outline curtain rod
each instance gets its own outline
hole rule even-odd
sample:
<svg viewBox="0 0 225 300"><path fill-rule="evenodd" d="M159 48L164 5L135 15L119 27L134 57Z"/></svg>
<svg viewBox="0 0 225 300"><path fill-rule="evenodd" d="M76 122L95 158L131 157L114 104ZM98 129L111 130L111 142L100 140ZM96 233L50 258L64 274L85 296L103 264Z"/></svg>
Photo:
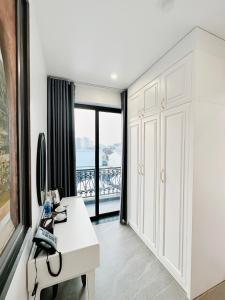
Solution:
<svg viewBox="0 0 225 300"><path fill-rule="evenodd" d="M98 88L104 89L115 90L121 93L122 92L128 89L126 88L119 88L107 86L94 84L86 82L79 81L75 81L68 78L62 77L57 76L47 75L47 78L57 79L67 81L75 84L76 85L84 85L93 87Z"/></svg>
<svg viewBox="0 0 225 300"><path fill-rule="evenodd" d="M99 85L91 83L79 81L75 81L75 84L80 85L84 85L93 87L105 89L109 89L114 90L121 91L124 89L120 88L112 87L109 86Z"/></svg>
<svg viewBox="0 0 225 300"><path fill-rule="evenodd" d="M125 88L119 88L107 86L102 85L98 85L86 82L76 81L72 80L68 78L56 76L48 75L47 78L49 78L63 80L74 83L76 85L84 85L98 88L105 89L117 90L117 91L121 92L127 89Z"/></svg>
<svg viewBox="0 0 225 300"><path fill-rule="evenodd" d="M70 79L57 76L47 75L47 78L56 79L62 80L74 83L74 81Z"/></svg>

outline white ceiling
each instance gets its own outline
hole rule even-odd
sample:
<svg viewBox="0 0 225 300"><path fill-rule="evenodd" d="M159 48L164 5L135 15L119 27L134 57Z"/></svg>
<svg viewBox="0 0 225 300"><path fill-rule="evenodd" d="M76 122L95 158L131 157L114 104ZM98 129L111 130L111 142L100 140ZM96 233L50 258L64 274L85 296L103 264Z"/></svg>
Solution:
<svg viewBox="0 0 225 300"><path fill-rule="evenodd" d="M96 0L38 0L34 2L41 36L48 74L69 78L78 81L119 88L126 88L145 71L163 54L195 26L199 26L213 33L225 38L225 0ZM110 77L111 73L116 73L119 77L114 81Z"/></svg>

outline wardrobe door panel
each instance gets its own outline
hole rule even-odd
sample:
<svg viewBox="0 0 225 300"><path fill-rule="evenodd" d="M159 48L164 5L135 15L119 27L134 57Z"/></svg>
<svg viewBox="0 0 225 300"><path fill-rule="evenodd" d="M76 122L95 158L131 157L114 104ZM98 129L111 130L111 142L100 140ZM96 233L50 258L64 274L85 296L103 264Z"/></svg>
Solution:
<svg viewBox="0 0 225 300"><path fill-rule="evenodd" d="M171 67L163 74L162 79L163 96L164 95L162 100L165 104L167 108L175 107L179 104L182 104L191 101L191 66L192 56L188 56L183 59Z"/></svg>
<svg viewBox="0 0 225 300"><path fill-rule="evenodd" d="M159 108L159 89L160 83L159 79L157 79L152 82L145 88L144 97L144 112L147 113L154 114L158 112Z"/></svg>
<svg viewBox="0 0 225 300"><path fill-rule="evenodd" d="M138 118L140 118L144 108L144 93L145 92L141 91L136 94L128 99L128 119L129 121L133 121L137 119Z"/></svg>
<svg viewBox="0 0 225 300"><path fill-rule="evenodd" d="M153 252L157 251L157 233L158 211L158 171L159 163L158 165L159 157L159 119L158 115L155 115L151 117L144 118L142 124L142 154L143 168L142 172L143 178L143 188L142 211L142 233L143 237Z"/></svg>
<svg viewBox="0 0 225 300"><path fill-rule="evenodd" d="M188 144L188 135L187 133L189 105L184 105L177 108L171 109L163 112L161 117L162 119L161 129L162 127L161 156L161 222L161 254L162 258L174 275L176 275L181 281L184 273L184 257L183 255L184 251L183 247L186 234L184 230L186 228L185 223L185 213L184 208L186 207L185 202L187 198L185 194L185 180L187 177L187 167L185 163L188 152L187 150Z"/></svg>
<svg viewBox="0 0 225 300"><path fill-rule="evenodd" d="M128 168L129 172L128 199L129 224L132 226L134 230L138 231L139 226L140 200L140 180L139 175L140 166L139 168L140 162L140 142L141 138L140 133L140 121L129 123L129 163Z"/></svg>

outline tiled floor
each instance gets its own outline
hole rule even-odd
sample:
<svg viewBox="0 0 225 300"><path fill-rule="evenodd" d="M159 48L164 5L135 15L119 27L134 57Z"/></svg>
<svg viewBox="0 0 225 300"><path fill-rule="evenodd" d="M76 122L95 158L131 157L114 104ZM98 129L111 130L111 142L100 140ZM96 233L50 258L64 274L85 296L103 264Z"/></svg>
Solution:
<svg viewBox="0 0 225 300"><path fill-rule="evenodd" d="M120 199L119 197L111 200L108 199L103 201L100 198L99 209L100 214L115 211L119 211L120 209ZM89 203L86 204L86 205L88 212L88 213L90 217L95 215L95 203L93 202Z"/></svg>
<svg viewBox="0 0 225 300"><path fill-rule="evenodd" d="M94 225L101 246L101 266L97 269L96 276L96 300L186 300L185 293L172 277L165 269L162 265L137 236L129 226L123 226L117 221ZM87 295L86 290L82 286L80 278L79 278L60 284L57 299L58 300L87 300ZM198 299L199 300L225 300L225 289L221 288ZM41 299L44 300L51 299L52 292L50 288L43 291Z"/></svg>
<svg viewBox="0 0 225 300"><path fill-rule="evenodd" d="M96 273L96 300L148 300L152 299L157 300L185 300L185 295L182 289L177 285L175 281L143 243L129 227L120 225L118 221L114 221L98 225L95 225L96 232L100 242L101 248L101 266ZM75 279L59 285L59 291L57 299L70 300L86 300L86 290L82 288L80 279ZM51 299L51 290L49 289L44 291L41 299Z"/></svg>

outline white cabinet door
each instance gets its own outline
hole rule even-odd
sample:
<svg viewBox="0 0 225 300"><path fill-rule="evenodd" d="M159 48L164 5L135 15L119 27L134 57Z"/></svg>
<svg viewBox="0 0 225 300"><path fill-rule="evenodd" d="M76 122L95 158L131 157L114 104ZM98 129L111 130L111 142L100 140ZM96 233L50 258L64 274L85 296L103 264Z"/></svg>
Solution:
<svg viewBox="0 0 225 300"><path fill-rule="evenodd" d="M129 220L128 218L129 223L134 230L138 232L139 231L140 207L140 197L141 187L140 174L141 142L141 121L139 120L131 123L128 125L129 131L128 137L129 141L128 146L129 151L128 170L128 212Z"/></svg>
<svg viewBox="0 0 225 300"><path fill-rule="evenodd" d="M189 124L189 103L175 108L164 111L161 115L161 171L160 178L161 182L160 201L160 255L163 262L175 277L181 284L184 284L184 275L185 277L184 263L185 259L184 254L184 249L186 246L186 229L187 201L188 201L186 188L188 175L187 167L189 140L188 136Z"/></svg>
<svg viewBox="0 0 225 300"><path fill-rule="evenodd" d="M154 114L158 112L159 110L159 98L160 80L158 79L156 79L146 86L144 92L144 112L147 113Z"/></svg>
<svg viewBox="0 0 225 300"><path fill-rule="evenodd" d="M159 198L159 184L158 180L159 170L159 116L157 113L156 115L144 118L142 121L142 172L142 181L143 185L142 190L141 227L141 233L143 238L146 243L155 254L157 251L158 229L158 218L159 204L158 206Z"/></svg>
<svg viewBox="0 0 225 300"><path fill-rule="evenodd" d="M128 98L128 120L131 121L136 120L134 119L140 118L142 113L143 113L144 107L144 92L145 91L141 90L133 96Z"/></svg>
<svg viewBox="0 0 225 300"><path fill-rule="evenodd" d="M192 55L189 55L171 67L165 72L163 73L162 78L162 94L161 105L162 109L165 108L169 108L191 101L191 84L192 78L191 74L192 74L191 70L192 70L191 66L192 62Z"/></svg>

